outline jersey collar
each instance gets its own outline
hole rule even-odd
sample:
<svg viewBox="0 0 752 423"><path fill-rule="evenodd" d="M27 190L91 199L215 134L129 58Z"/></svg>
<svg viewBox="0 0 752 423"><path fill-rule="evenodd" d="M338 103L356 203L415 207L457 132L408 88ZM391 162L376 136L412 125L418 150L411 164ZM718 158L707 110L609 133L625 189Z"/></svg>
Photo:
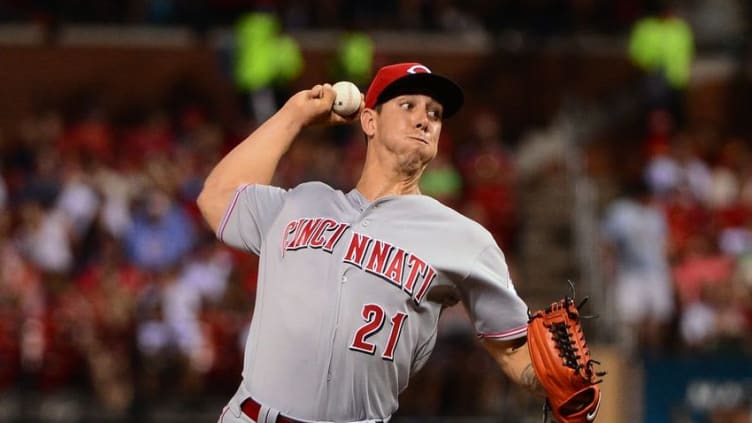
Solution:
<svg viewBox="0 0 752 423"><path fill-rule="evenodd" d="M353 207L361 211L365 210L370 204L370 201L364 196L354 187L351 191L346 194L346 197Z"/></svg>

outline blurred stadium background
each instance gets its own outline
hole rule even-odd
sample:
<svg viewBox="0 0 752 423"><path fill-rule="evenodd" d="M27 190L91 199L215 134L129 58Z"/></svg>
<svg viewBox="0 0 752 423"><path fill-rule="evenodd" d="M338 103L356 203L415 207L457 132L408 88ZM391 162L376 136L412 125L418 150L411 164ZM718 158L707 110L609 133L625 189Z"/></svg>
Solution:
<svg viewBox="0 0 752 423"><path fill-rule="evenodd" d="M527 0L244 1L240 0L0 0L0 422L213 422L239 382L244 335L252 312L257 261L220 246L199 219L193 201L209 168L293 91L347 78L364 85L375 68L393 61L420 61L462 83L468 99L465 109L445 126L440 155L427 171L422 190L489 227L504 250L520 295L535 309L568 292L567 280L576 281L579 296L590 296L589 310L601 317L586 324L593 353L609 372L599 422L752 422L752 6L746 0ZM435 354L403 395L397 422L541 422L541 402L508 383L477 344L461 307L444 314ZM364 147L356 127L307 131L283 161L277 181L282 187L317 178L344 189L352 185ZM643 312L647 303L656 303L657 319Z"/></svg>

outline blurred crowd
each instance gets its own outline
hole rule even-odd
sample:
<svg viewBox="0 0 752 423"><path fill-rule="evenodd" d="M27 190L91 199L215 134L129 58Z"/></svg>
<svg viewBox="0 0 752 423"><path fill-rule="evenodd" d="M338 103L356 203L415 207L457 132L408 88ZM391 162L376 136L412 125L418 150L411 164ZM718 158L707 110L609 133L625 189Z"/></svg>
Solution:
<svg viewBox="0 0 752 423"><path fill-rule="evenodd" d="M222 150L225 141L221 130L194 108L173 117L162 111L146 112L125 124L114 125L105 109L91 105L75 117L64 116L61 110L49 109L27 117L8 133L2 147L3 192L0 218L0 311L0 385L2 389L19 388L44 393L71 387L94 389L106 408L123 413L141 398L182 390L188 394L202 386L231 389L239 375L241 334L252 312L253 278L246 268L250 265L217 245L198 219L194 201L208 167Z"/></svg>

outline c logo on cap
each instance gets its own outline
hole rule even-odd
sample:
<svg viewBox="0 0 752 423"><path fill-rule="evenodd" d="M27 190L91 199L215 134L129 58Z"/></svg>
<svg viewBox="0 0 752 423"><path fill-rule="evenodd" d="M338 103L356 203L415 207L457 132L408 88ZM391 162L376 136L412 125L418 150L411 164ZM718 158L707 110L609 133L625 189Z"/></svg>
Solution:
<svg viewBox="0 0 752 423"><path fill-rule="evenodd" d="M423 65L414 65L407 69L407 73L413 74L418 73L431 73L430 69Z"/></svg>

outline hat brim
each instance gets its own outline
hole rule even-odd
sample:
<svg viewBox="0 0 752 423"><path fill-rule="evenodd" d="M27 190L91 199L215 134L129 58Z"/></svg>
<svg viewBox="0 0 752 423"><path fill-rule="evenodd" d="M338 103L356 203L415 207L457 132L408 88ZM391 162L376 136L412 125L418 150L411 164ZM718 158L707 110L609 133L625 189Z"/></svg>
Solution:
<svg viewBox="0 0 752 423"><path fill-rule="evenodd" d="M408 94L420 94L430 96L443 105L443 118L448 118L452 116L460 109L464 102L464 95L462 89L455 83L451 80L443 76L431 73L416 73L404 76L393 82L383 90L377 99L376 105L381 104L397 96Z"/></svg>

